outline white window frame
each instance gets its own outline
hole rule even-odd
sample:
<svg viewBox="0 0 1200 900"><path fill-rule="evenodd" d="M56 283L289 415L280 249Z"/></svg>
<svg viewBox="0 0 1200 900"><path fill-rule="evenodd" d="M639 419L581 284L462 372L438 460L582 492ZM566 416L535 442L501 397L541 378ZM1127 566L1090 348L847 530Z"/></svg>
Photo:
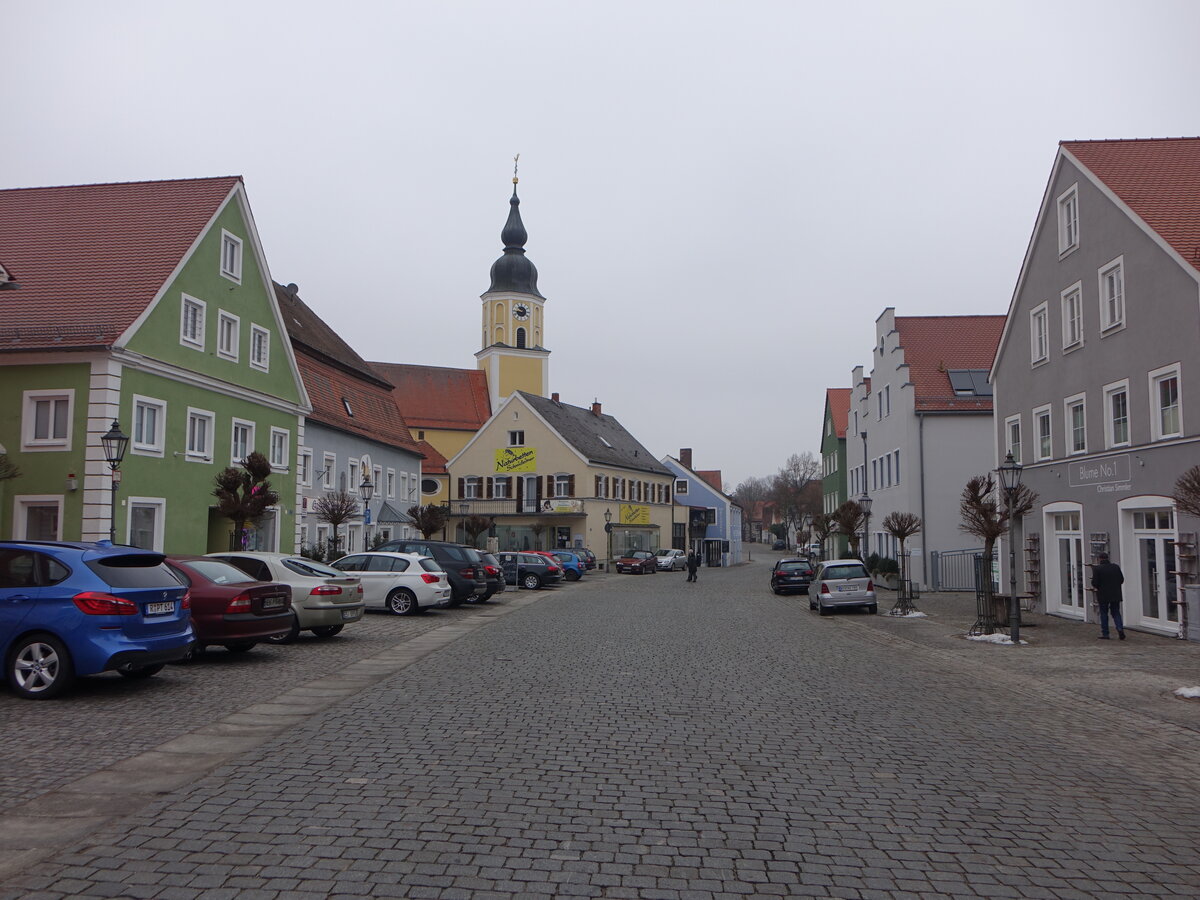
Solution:
<svg viewBox="0 0 1200 900"><path fill-rule="evenodd" d="M1084 329L1082 283L1077 282L1061 292L1060 297L1062 320L1062 346L1064 353L1080 348L1084 343Z"/></svg>
<svg viewBox="0 0 1200 900"><path fill-rule="evenodd" d="M240 357L240 317L224 310L218 310L217 350L217 357L230 361L237 362ZM231 325L232 337L232 347L228 347L223 344L224 327L227 323Z"/></svg>
<svg viewBox="0 0 1200 900"><path fill-rule="evenodd" d="M1070 456L1087 454L1087 427L1086 394L1080 393L1064 399L1064 447L1065 455ZM1078 408L1082 414L1082 447L1076 447L1076 433L1074 412Z"/></svg>
<svg viewBox="0 0 1200 900"><path fill-rule="evenodd" d="M328 453L323 453L323 470L321 474L321 487L325 490L334 490L334 475L337 465L337 459L336 454Z"/></svg>
<svg viewBox="0 0 1200 900"><path fill-rule="evenodd" d="M554 493L552 499L562 499L570 497L570 474L556 473L554 477Z"/></svg>
<svg viewBox="0 0 1200 900"><path fill-rule="evenodd" d="M1105 433L1106 449L1131 446L1132 422L1130 413L1129 394L1129 382L1127 378L1120 381L1108 384L1103 386ZM1115 430L1115 421L1113 411L1113 398L1119 394L1125 394L1125 417L1126 437L1122 442L1117 440Z"/></svg>
<svg viewBox="0 0 1200 900"><path fill-rule="evenodd" d="M348 460L347 475L347 493L358 494L361 476L360 469L360 459L351 456Z"/></svg>
<svg viewBox="0 0 1200 900"><path fill-rule="evenodd" d="M244 242L237 236L222 228L221 236L220 259L219 269L222 276L241 285L242 277ZM228 251L231 247L233 251L233 258L230 262Z"/></svg>
<svg viewBox="0 0 1200 900"><path fill-rule="evenodd" d="M510 495L514 493L512 487L511 476L489 476L491 487L492 499L513 499Z"/></svg>
<svg viewBox="0 0 1200 900"><path fill-rule="evenodd" d="M1044 301L1030 311L1030 333L1031 365L1035 366L1048 362L1049 356L1048 305L1048 301ZM1039 322L1041 327L1039 332Z"/></svg>
<svg viewBox="0 0 1200 900"><path fill-rule="evenodd" d="M230 449L232 466L239 466L242 460L254 450L255 432L256 426L255 422L234 417L231 421L231 438ZM247 430L247 447L245 455L239 456L237 452L237 434L240 427Z"/></svg>
<svg viewBox="0 0 1200 900"><path fill-rule="evenodd" d="M133 512L135 507L152 508L156 509L154 533L151 550L159 553L163 552L165 535L166 499L161 497L131 497L127 498L126 504L125 527L125 543L130 546L132 537Z"/></svg>
<svg viewBox="0 0 1200 900"><path fill-rule="evenodd" d="M1099 314L1100 332L1102 336L1121 330L1125 325L1124 256L1119 256L1099 269L1097 274L1098 280ZM1114 272L1119 273L1119 293L1116 298L1116 318L1110 315L1111 298L1108 292L1109 275Z"/></svg>
<svg viewBox="0 0 1200 900"><path fill-rule="evenodd" d="M1057 198L1058 240L1060 258L1068 254L1077 248L1080 242L1078 189L1078 183L1073 184Z"/></svg>
<svg viewBox="0 0 1200 900"><path fill-rule="evenodd" d="M1053 447L1053 422L1051 405L1047 404L1033 409L1032 413L1034 446L1034 461L1040 461L1050 460L1054 458ZM1042 434L1040 425L1043 414L1049 423L1048 434L1049 453L1043 453L1042 444Z"/></svg>
<svg viewBox="0 0 1200 900"><path fill-rule="evenodd" d="M29 452L58 451L68 451L72 449L74 405L74 389L61 389L59 390L32 390L23 392L22 409L22 450ZM40 438L35 437L36 417L36 404L46 401L65 401L67 405L65 435L61 437L54 436L52 431L50 437ZM54 406L51 406L50 422L53 429L53 417Z"/></svg>
<svg viewBox="0 0 1200 900"><path fill-rule="evenodd" d="M187 416L184 439L185 460L193 462L212 462L215 437L215 412L189 407L187 411ZM192 447L191 442L193 430L193 421L206 421L205 440L203 446L197 449Z"/></svg>
<svg viewBox="0 0 1200 900"><path fill-rule="evenodd" d="M132 423L129 450L133 454L160 457L164 457L164 447L167 411L167 402L156 398L134 394L132 398ZM139 408L155 410L155 418L154 433L151 440L146 440L144 432L140 441L138 435L138 416Z"/></svg>
<svg viewBox="0 0 1200 900"><path fill-rule="evenodd" d="M901 470L900 466L901 452L899 448L898 448L893 451L895 467L895 484L900 486L901 480Z"/></svg>
<svg viewBox="0 0 1200 900"><path fill-rule="evenodd" d="M311 448L299 448L297 456L297 479L300 485L304 487L312 487L313 465L313 452Z"/></svg>
<svg viewBox="0 0 1200 900"><path fill-rule="evenodd" d="M27 521L27 512L30 507L40 507L57 506L57 531L55 539L61 541L63 537L64 514L64 497L61 493L57 495L47 494L43 495L34 494L18 495L13 496L12 540L28 540Z"/></svg>
<svg viewBox="0 0 1200 900"><path fill-rule="evenodd" d="M483 495L483 484L482 477L478 476L465 476L463 482L463 497L460 499L481 499Z"/></svg>
<svg viewBox="0 0 1200 900"><path fill-rule="evenodd" d="M1151 439L1155 441L1167 440L1180 437L1184 434L1181 366L1179 362L1149 372L1148 377L1151 417ZM1173 377L1177 383L1177 413L1178 427L1176 431L1167 434L1162 427L1162 410L1159 399L1159 387L1161 382Z"/></svg>
<svg viewBox="0 0 1200 900"><path fill-rule="evenodd" d="M385 476L385 495L387 499L396 499L396 470L393 468L387 468Z"/></svg>
<svg viewBox="0 0 1200 900"><path fill-rule="evenodd" d="M180 345L203 351L205 344L206 314L206 302L183 292L181 299L180 312ZM189 308L197 311L195 335L189 334L187 328Z"/></svg>
<svg viewBox="0 0 1200 900"><path fill-rule="evenodd" d="M284 473L289 471L290 445L290 438L291 434L289 430L273 426L270 428L269 461L273 471ZM276 453L277 446L281 449L281 453ZM277 443L281 438L282 444Z"/></svg>
<svg viewBox="0 0 1200 900"><path fill-rule="evenodd" d="M380 496L383 488L382 478L383 478L381 466L372 466L372 473L374 492L376 496Z"/></svg>
<svg viewBox="0 0 1200 900"><path fill-rule="evenodd" d="M1022 416L1018 414L1005 418L1003 425L1003 443L1006 453L1012 455L1015 462L1022 463L1021 455L1023 448ZM1016 428L1016 452L1014 452L1013 429L1014 424Z"/></svg>
<svg viewBox="0 0 1200 900"><path fill-rule="evenodd" d="M683 495L688 495L689 489L689 481L685 478L676 478L675 481L674 493L678 496Z"/></svg>
<svg viewBox="0 0 1200 900"><path fill-rule="evenodd" d="M525 431L522 429L508 431L508 446L525 446Z"/></svg>
<svg viewBox="0 0 1200 900"><path fill-rule="evenodd" d="M270 362L270 344L271 334L270 330L252 322L251 327L251 336L249 356L249 363L252 368L265 372L269 372ZM259 335L263 336L262 347L263 353L261 359L257 353L258 345L256 340Z"/></svg>

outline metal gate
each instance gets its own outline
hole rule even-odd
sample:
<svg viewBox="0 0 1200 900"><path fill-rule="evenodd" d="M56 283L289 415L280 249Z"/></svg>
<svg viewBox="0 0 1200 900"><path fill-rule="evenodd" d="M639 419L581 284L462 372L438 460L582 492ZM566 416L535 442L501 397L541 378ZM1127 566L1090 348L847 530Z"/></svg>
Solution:
<svg viewBox="0 0 1200 900"><path fill-rule="evenodd" d="M982 547L958 550L930 552L931 574L931 589L937 591L974 591L976 587L976 557L982 554Z"/></svg>

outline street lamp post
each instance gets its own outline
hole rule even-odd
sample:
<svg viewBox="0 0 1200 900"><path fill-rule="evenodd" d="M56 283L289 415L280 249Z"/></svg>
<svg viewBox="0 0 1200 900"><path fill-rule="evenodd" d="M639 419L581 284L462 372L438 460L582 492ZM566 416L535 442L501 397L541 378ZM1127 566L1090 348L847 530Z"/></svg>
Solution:
<svg viewBox="0 0 1200 900"><path fill-rule="evenodd" d="M130 438L122 432L118 421L114 419L108 432L100 438L105 458L111 470L111 505L110 528L110 543L115 543L115 522L117 510L117 497L120 481L120 467L129 444Z"/></svg>
<svg viewBox="0 0 1200 900"><path fill-rule="evenodd" d="M1010 636L1014 646L1020 646L1020 615L1017 597L1016 584L1015 519L1013 511L1017 493L1020 487L1022 468L1009 451L1004 461L997 469L1001 484L1006 496L1008 516L1009 558L1009 610Z"/></svg>
<svg viewBox="0 0 1200 900"><path fill-rule="evenodd" d="M364 550L371 550L370 533L371 517L369 504L373 496L375 487L368 475L364 474L363 480L359 486L359 492L362 499L364 510Z"/></svg>
<svg viewBox="0 0 1200 900"><path fill-rule="evenodd" d="M864 489L863 493L857 498L857 502L864 512L864 532L863 547L860 555L865 561L869 547L869 531L870 513L873 501Z"/></svg>
<svg viewBox="0 0 1200 900"><path fill-rule="evenodd" d="M605 529L607 536L607 556L606 571L611 571L612 565L612 528L611 524L612 516L611 509L607 508L604 514L605 525Z"/></svg>

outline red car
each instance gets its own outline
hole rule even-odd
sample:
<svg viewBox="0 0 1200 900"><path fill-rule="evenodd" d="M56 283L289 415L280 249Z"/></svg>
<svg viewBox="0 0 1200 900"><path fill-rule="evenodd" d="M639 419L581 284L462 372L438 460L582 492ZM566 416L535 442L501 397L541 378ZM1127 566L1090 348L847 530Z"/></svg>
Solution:
<svg viewBox="0 0 1200 900"><path fill-rule="evenodd" d="M174 556L166 558L166 563L183 583L189 586L193 629L195 634L194 653L202 652L208 645L221 645L231 652L246 652L262 641L279 638L290 631L294 616L291 603L291 589L288 585L274 582L259 582L229 563L220 560L198 556Z"/></svg>
<svg viewBox="0 0 1200 900"><path fill-rule="evenodd" d="M617 573L657 574L657 556L649 551L639 550L621 557L617 561Z"/></svg>

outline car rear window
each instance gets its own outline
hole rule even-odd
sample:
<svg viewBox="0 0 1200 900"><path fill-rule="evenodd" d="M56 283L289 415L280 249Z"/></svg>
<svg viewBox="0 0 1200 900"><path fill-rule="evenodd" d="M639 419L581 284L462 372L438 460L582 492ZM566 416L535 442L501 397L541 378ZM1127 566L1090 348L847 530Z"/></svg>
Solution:
<svg viewBox="0 0 1200 900"><path fill-rule="evenodd" d="M155 554L124 554L122 555L84 561L89 569L109 585L115 588L179 587L181 582L165 564L161 555Z"/></svg>
<svg viewBox="0 0 1200 900"><path fill-rule="evenodd" d="M213 583L220 585L251 583L257 581L232 564L219 560L213 559L211 560L195 560L189 561L186 565Z"/></svg>
<svg viewBox="0 0 1200 900"><path fill-rule="evenodd" d="M423 569L428 572L442 572L441 566L437 562L437 561L428 557L419 559L420 564Z"/></svg>
<svg viewBox="0 0 1200 900"><path fill-rule="evenodd" d="M780 571L806 571L810 568L807 563L791 562L789 563L782 563L778 566ZM840 576L829 576L832 577L842 577Z"/></svg>
<svg viewBox="0 0 1200 900"><path fill-rule="evenodd" d="M303 576L324 578L329 577L345 577L345 573L333 568L322 565L310 560L304 559L289 558L282 561L283 565L288 569Z"/></svg>
<svg viewBox="0 0 1200 900"><path fill-rule="evenodd" d="M863 566L859 565L843 565L841 566L832 566L825 569L822 573L822 577L830 579L859 578L867 578L868 574Z"/></svg>

